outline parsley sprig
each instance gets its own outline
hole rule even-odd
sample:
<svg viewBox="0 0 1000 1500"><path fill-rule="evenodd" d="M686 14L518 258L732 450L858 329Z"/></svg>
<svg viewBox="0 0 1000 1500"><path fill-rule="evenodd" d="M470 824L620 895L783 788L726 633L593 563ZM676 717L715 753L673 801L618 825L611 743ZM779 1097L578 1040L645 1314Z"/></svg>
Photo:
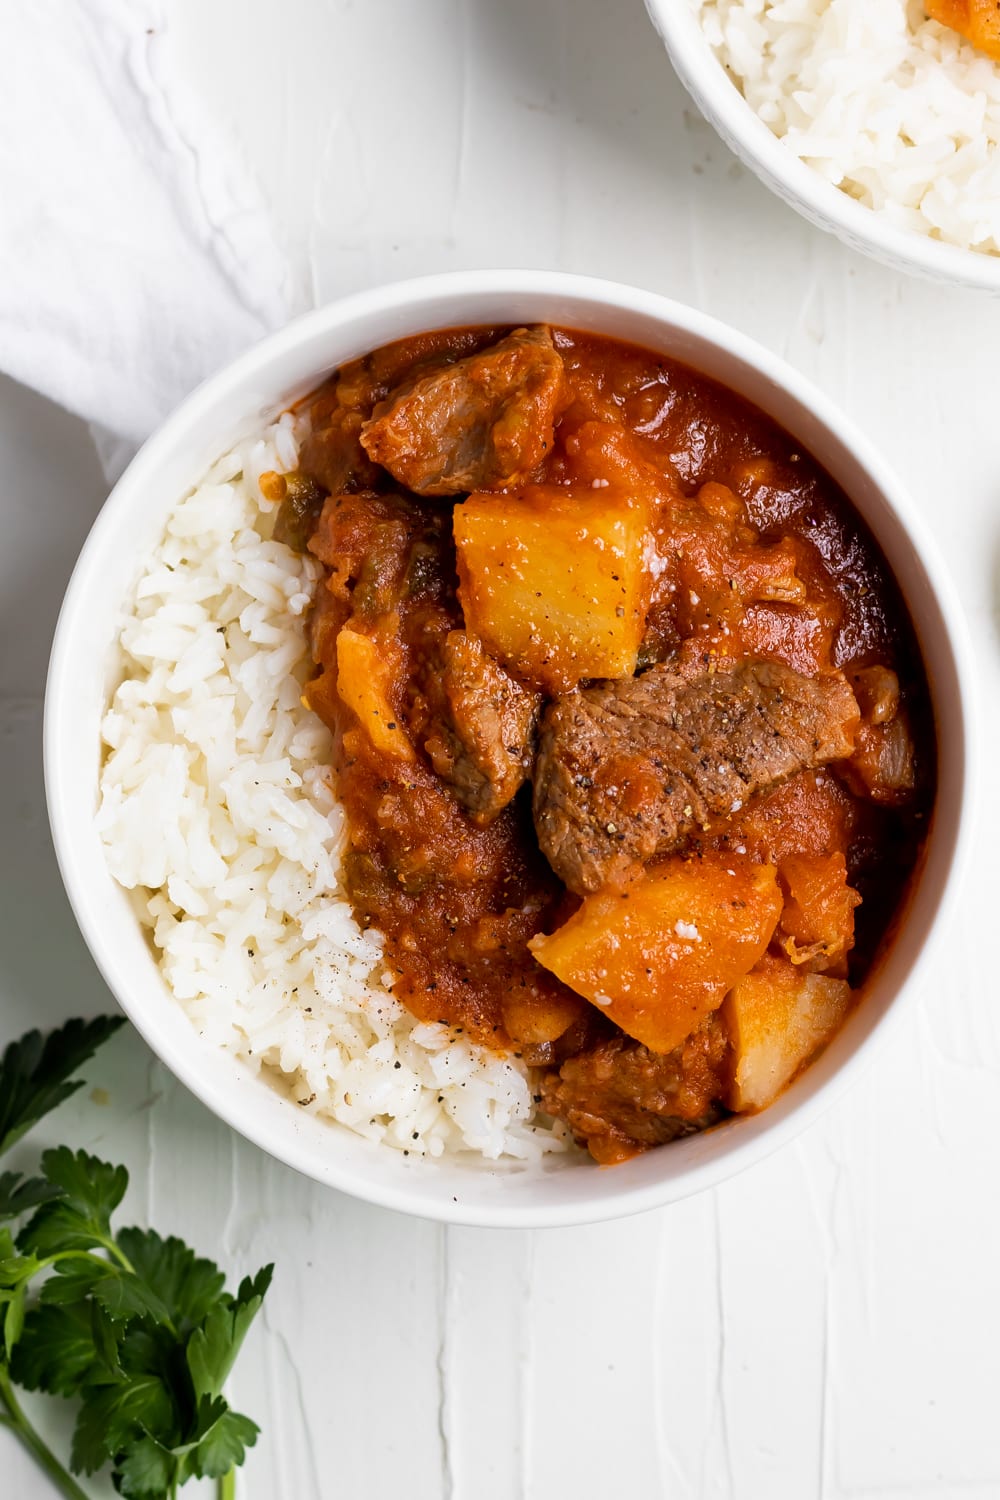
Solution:
<svg viewBox="0 0 1000 1500"><path fill-rule="evenodd" d="M64 1497L86 1500L85 1492L42 1440L21 1405L16 1388L71 1398L78 1403L70 1460L72 1473L90 1475L110 1464L114 1488L128 1500L171 1500L190 1477L216 1477L221 1498L232 1495L232 1476L257 1438L257 1424L230 1408L222 1389L271 1280L271 1265L243 1280L234 1296L225 1290L223 1272L175 1237L163 1238L153 1229L113 1228L112 1219L128 1188L127 1170L65 1146L43 1152L38 1176L0 1172L0 1424L17 1436ZM0 1154L82 1084L71 1076L123 1022L112 1017L71 1022L44 1037L35 1030L8 1046L0 1062Z"/></svg>

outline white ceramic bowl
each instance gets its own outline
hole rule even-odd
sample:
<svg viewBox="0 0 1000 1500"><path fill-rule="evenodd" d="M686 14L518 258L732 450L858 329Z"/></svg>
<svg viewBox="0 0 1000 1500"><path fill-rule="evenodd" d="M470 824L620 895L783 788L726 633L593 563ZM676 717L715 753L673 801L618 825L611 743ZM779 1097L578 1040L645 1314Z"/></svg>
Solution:
<svg viewBox="0 0 1000 1500"><path fill-rule="evenodd" d="M272 1155L314 1178L372 1202L442 1220L494 1226L562 1225L617 1217L667 1203L718 1182L794 1137L844 1090L917 983L917 966L942 919L966 820L969 773L968 677L957 610L937 556L909 499L866 440L820 393L774 355L701 313L628 286L555 273L471 272L434 277L365 292L310 314L263 342L199 388L144 446L106 503L80 556L60 616L48 678L45 717L45 770L50 819L63 878L84 937L111 990L154 1051L209 1108ZM683 360L755 401L828 468L869 523L903 588L919 632L934 698L940 738L940 790L925 863L900 934L868 985L863 1002L824 1055L765 1114L737 1119L609 1170L596 1168L582 1154L531 1168L408 1158L308 1115L228 1057L202 1043L165 985L124 893L109 876L94 824L100 756L99 729L124 602L170 508L219 454L343 362L392 340L439 327L544 321L622 338Z"/></svg>
<svg viewBox="0 0 1000 1500"><path fill-rule="evenodd" d="M892 225L830 183L789 151L746 102L707 42L689 0L645 0L649 14L666 47L676 72L700 111L734 153L778 196L819 228L832 232L853 248L893 268L948 284L1000 292L1000 258L945 243Z"/></svg>

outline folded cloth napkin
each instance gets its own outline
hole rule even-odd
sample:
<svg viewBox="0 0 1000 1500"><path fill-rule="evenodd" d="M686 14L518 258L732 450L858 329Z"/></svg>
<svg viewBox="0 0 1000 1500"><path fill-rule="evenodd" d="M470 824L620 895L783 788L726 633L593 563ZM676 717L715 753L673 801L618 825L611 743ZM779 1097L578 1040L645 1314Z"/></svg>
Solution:
<svg viewBox="0 0 1000 1500"><path fill-rule="evenodd" d="M288 266L255 191L171 71L162 0L5 0L0 7L0 54L7 58L0 117L0 368L120 439L112 464L140 441L199 380L287 317Z"/></svg>

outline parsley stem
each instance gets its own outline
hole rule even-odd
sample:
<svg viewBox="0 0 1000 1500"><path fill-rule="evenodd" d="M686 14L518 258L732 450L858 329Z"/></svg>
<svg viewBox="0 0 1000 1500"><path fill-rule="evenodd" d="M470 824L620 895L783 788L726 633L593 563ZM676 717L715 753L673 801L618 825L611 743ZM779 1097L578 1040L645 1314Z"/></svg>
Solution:
<svg viewBox="0 0 1000 1500"><path fill-rule="evenodd" d="M0 1399L8 1414L2 1421L18 1438L66 1500L88 1500L87 1496L69 1473L59 1462L29 1422L17 1400L6 1369L0 1364Z"/></svg>
<svg viewBox="0 0 1000 1500"><path fill-rule="evenodd" d="M73 1249L55 1253L39 1261L33 1268L26 1279L33 1280L43 1271L48 1269L57 1264L68 1260L81 1259L106 1269L108 1263L90 1251Z"/></svg>
<svg viewBox="0 0 1000 1500"><path fill-rule="evenodd" d="M218 1478L217 1500L235 1500L236 1494L236 1470L232 1468L224 1475Z"/></svg>
<svg viewBox="0 0 1000 1500"><path fill-rule="evenodd" d="M104 1239L102 1242L109 1253L118 1263L121 1268L127 1273L132 1275L136 1275L133 1265L128 1258L113 1239Z"/></svg>

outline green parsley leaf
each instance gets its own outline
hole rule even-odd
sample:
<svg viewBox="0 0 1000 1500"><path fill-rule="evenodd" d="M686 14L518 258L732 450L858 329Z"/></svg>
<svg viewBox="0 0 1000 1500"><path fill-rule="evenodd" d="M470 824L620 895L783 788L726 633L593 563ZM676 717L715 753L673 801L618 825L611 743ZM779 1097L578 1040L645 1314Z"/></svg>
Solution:
<svg viewBox="0 0 1000 1500"><path fill-rule="evenodd" d="M82 1151L74 1152L67 1146L43 1152L42 1165L45 1180L63 1192L61 1197L40 1207L19 1233L17 1243L22 1250L31 1250L42 1257L72 1249L85 1249L108 1244L111 1238L110 1216L123 1197L128 1185L128 1170L104 1162Z"/></svg>
<svg viewBox="0 0 1000 1500"><path fill-rule="evenodd" d="M104 1244L98 1227L60 1199L40 1207L18 1234L17 1243L23 1251L31 1251L41 1258L69 1250L88 1250Z"/></svg>
<svg viewBox="0 0 1000 1500"><path fill-rule="evenodd" d="M110 1274L94 1282L91 1295L114 1323L126 1322L135 1317L149 1316L157 1323L170 1321L165 1305L161 1299L151 1287L132 1273L113 1269Z"/></svg>
<svg viewBox="0 0 1000 1500"><path fill-rule="evenodd" d="M70 1462L74 1472L92 1473L144 1436L158 1437L169 1435L174 1428L175 1414L171 1396L163 1380L153 1375L138 1375L110 1385L85 1387L73 1437Z"/></svg>
<svg viewBox="0 0 1000 1500"><path fill-rule="evenodd" d="M127 1500L161 1500L169 1491L176 1474L177 1462L173 1454L150 1436L142 1436L130 1445L115 1467L115 1484L120 1494Z"/></svg>
<svg viewBox="0 0 1000 1500"><path fill-rule="evenodd" d="M7 1046L0 1061L0 1154L6 1151L34 1124L83 1085L78 1081L70 1082L72 1075L125 1021L120 1016L104 1016L88 1022L76 1019L45 1035L35 1029Z"/></svg>
<svg viewBox="0 0 1000 1500"><path fill-rule="evenodd" d="M128 1172L123 1166L114 1166L82 1151L73 1152L69 1147L57 1147L44 1152L42 1156L42 1170L47 1181L63 1191L69 1204L98 1223L105 1234L110 1232L110 1215L121 1201L128 1186Z"/></svg>
<svg viewBox="0 0 1000 1500"><path fill-rule="evenodd" d="M42 1283L39 1293L40 1304L68 1305L84 1300L90 1296L95 1283L111 1273L106 1264L99 1261L85 1262L75 1259L56 1265L53 1269L55 1274Z"/></svg>
<svg viewBox="0 0 1000 1500"><path fill-rule="evenodd" d="M34 1255L21 1255L16 1252L8 1231L0 1231L0 1289L13 1290L19 1285L29 1280L38 1271L39 1263Z"/></svg>
<svg viewBox="0 0 1000 1500"><path fill-rule="evenodd" d="M12 1375L17 1384L29 1390L43 1390L53 1394L74 1395L91 1374L96 1358L90 1308L85 1302L65 1308L42 1305L27 1312L21 1337L15 1348L11 1364Z"/></svg>
<svg viewBox="0 0 1000 1500"><path fill-rule="evenodd" d="M197 1257L194 1251L176 1237L162 1238L153 1230L126 1228L117 1233L116 1242L142 1282L154 1289L165 1313L180 1334L202 1322L224 1292L224 1274L209 1260Z"/></svg>
<svg viewBox="0 0 1000 1500"><path fill-rule="evenodd" d="M174 1382L177 1373L177 1340L169 1330L161 1325L155 1325L147 1320L137 1320L127 1324L119 1342L119 1357L124 1371L129 1375L156 1375L170 1382ZM188 1394L185 1398L186 1405L194 1406ZM180 1372L182 1379L184 1373L182 1368Z"/></svg>
<svg viewBox="0 0 1000 1500"><path fill-rule="evenodd" d="M62 1190L40 1178L27 1178L16 1172L0 1172L0 1221L15 1219L30 1209L60 1196Z"/></svg>
<svg viewBox="0 0 1000 1500"><path fill-rule="evenodd" d="M99 1374L112 1379L122 1379L124 1373L119 1363L118 1348L118 1339L114 1324L98 1300L92 1300L90 1304L92 1336L98 1363L104 1367ZM98 1371L94 1370L94 1378L98 1378Z"/></svg>
<svg viewBox="0 0 1000 1500"><path fill-rule="evenodd" d="M202 1325L191 1335L185 1356L197 1397L219 1395L248 1330L259 1309L272 1277L273 1266L267 1265L253 1278L244 1278L235 1298L227 1297L206 1317Z"/></svg>
<svg viewBox="0 0 1000 1500"><path fill-rule="evenodd" d="M133 1227L113 1234L110 1222L129 1184L126 1169L62 1146L43 1153L41 1178L13 1172L0 1173L0 1365L9 1379L29 1389L76 1398L79 1402L70 1463L74 1471L91 1473L110 1464L112 1483L125 1500L165 1500L191 1477L224 1477L242 1461L259 1433L255 1423L232 1410L220 1392L271 1281L271 1266L244 1280L234 1297L225 1291L223 1272L178 1239ZM7 1048L0 1060L0 1150L19 1138L31 1123L75 1091L71 1072L122 1022L115 1017L90 1023L74 1022L45 1038L35 1031ZM0 1393L0 1407L46 1469L75 1493L69 1476L12 1400ZM29 1285L37 1276L41 1284L29 1304ZM18 1233L3 1224L22 1219Z"/></svg>
<svg viewBox="0 0 1000 1500"><path fill-rule="evenodd" d="M56 1274L43 1284L40 1294L40 1301L54 1305L66 1305L88 1297L97 1302L114 1323L121 1324L137 1317L149 1316L156 1322L170 1323L170 1315L163 1301L145 1281L114 1263L95 1259L87 1265L75 1260L55 1266Z"/></svg>
<svg viewBox="0 0 1000 1500"><path fill-rule="evenodd" d="M187 1462L189 1471L199 1478L219 1478L243 1463L247 1449L255 1444L260 1429L252 1420L231 1410L222 1402L223 1410L216 1416L189 1455ZM209 1404L213 1412L221 1403L214 1401Z"/></svg>

